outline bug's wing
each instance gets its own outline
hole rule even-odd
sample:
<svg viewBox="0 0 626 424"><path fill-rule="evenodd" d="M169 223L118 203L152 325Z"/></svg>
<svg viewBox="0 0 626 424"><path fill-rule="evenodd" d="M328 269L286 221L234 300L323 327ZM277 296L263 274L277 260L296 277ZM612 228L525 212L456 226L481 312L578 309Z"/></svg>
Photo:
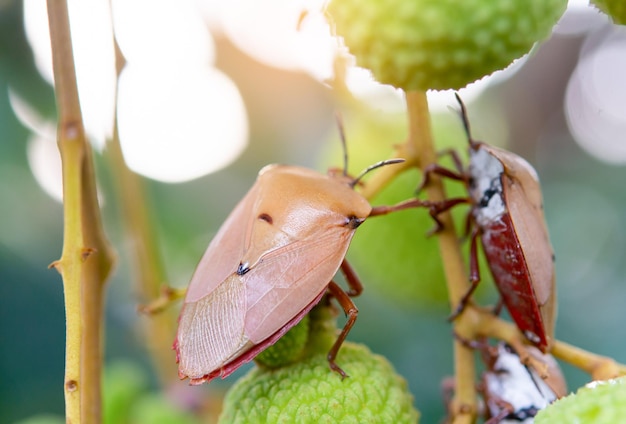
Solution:
<svg viewBox="0 0 626 424"><path fill-rule="evenodd" d="M220 375L226 376L242 363L251 359L253 355L244 356L259 344L256 354L274 342L280 337L273 337L270 344L265 341L278 333L282 334L302 318L304 310L311 307L313 302L320 299L321 295L341 264L354 231L343 229L321 229L309 238L297 241L267 254L260 263L242 276L233 273L207 295L196 301L186 301L179 319L179 328L175 345L178 357L180 378L190 377L192 384L198 384Z"/></svg>
<svg viewBox="0 0 626 424"><path fill-rule="evenodd" d="M259 264L244 275L246 287L247 313L245 321L245 334L254 344L259 343L279 330L293 317L297 315L324 291L342 263L354 231L343 227L326 228L322 227L306 238L292 243L265 256Z"/></svg>
<svg viewBox="0 0 626 424"><path fill-rule="evenodd" d="M246 310L245 285L236 272L249 230L251 210L259 189L256 183L230 214L209 245L194 273L187 291L185 302L180 314L179 323L175 344L180 378L190 377L192 384L204 381L205 377L250 347L250 342L245 336L244 325Z"/></svg>
<svg viewBox="0 0 626 424"><path fill-rule="evenodd" d="M179 319L179 327L175 344L179 366L179 374L181 378L190 377L192 384L204 381L207 376L247 350L253 345L245 334L244 325L246 306L246 288L239 275L233 274L209 294L197 301L185 303Z"/></svg>
<svg viewBox="0 0 626 424"><path fill-rule="evenodd" d="M541 313L544 320L544 325L549 335L553 334L556 311L556 295L555 272L552 249L540 202L527 201L528 190L539 190L539 187L530 187L526 184L522 185L512 178L507 184L507 203L519 242L525 257L531 277L536 298L541 308ZM510 201L508 199L518 199Z"/></svg>
<svg viewBox="0 0 626 424"><path fill-rule="evenodd" d="M258 184L256 183L235 208L222 225L208 247L198 265L190 282L186 296L186 302L196 302L212 292L229 276L235 273L244 250L246 238L250 230L252 209L258 192Z"/></svg>

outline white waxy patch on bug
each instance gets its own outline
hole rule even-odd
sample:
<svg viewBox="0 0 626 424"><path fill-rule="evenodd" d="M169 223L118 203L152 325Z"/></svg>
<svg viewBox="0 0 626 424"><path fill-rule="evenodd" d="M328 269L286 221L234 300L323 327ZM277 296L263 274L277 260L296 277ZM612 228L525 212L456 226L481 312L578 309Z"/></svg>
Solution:
<svg viewBox="0 0 626 424"><path fill-rule="evenodd" d="M531 331L527 330L528 331L524 331L524 334L527 339L536 344L538 344L540 341L541 340L539 336Z"/></svg>
<svg viewBox="0 0 626 424"><path fill-rule="evenodd" d="M491 414L495 416L501 411L501 404L495 400L502 400L510 404L513 409L510 413L517 418L505 419L501 423L524 423L528 424L534 422L533 411L539 411L555 400L557 396L536 372L522 364L518 355L508 350L504 344L498 344L498 356L492 371L485 373L486 388L492 401L488 402ZM528 418L522 418L528 414Z"/></svg>
<svg viewBox="0 0 626 424"><path fill-rule="evenodd" d="M501 177L504 171L501 161L484 149L479 146L477 150L470 149L470 163L469 170L472 180L472 184L470 188L470 194L476 206L473 211L476 220L479 226L483 227L493 222L498 219L507 211L503 199L503 194Z"/></svg>

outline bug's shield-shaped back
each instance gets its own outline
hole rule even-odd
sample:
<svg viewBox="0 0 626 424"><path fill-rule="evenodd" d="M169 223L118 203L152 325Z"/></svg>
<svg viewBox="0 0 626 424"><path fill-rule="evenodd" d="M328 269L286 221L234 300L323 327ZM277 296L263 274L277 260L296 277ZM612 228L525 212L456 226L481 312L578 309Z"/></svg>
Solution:
<svg viewBox="0 0 626 424"><path fill-rule="evenodd" d="M364 222L371 210L371 205L345 182L303 168L283 166L270 166L261 171L256 183L224 223L209 246L193 276L181 314L175 347L179 364L179 377L190 377L192 384L198 384L218 376L224 377L274 342L305 315L320 299L343 260L356 227L351 222Z"/></svg>

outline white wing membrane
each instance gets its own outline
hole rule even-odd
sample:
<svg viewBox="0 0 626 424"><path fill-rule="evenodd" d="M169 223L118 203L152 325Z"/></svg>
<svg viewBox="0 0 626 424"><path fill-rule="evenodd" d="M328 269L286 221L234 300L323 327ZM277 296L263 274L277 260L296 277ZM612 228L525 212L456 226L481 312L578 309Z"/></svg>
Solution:
<svg viewBox="0 0 626 424"><path fill-rule="evenodd" d="M247 349L252 345L244 334L245 306L245 287L239 276L233 275L227 279L212 292L197 302L190 302L186 304L180 318L179 328L184 331L179 331L177 341L180 360L179 367L180 372L192 378L200 378L210 371L218 369Z"/></svg>

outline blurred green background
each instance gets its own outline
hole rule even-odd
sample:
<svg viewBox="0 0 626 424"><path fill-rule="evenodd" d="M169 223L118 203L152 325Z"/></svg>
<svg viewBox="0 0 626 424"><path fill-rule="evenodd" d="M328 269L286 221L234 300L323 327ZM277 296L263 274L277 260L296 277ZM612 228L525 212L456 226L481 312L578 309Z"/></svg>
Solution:
<svg viewBox="0 0 626 424"><path fill-rule="evenodd" d="M542 179L546 215L556 255L559 303L557 338L626 363L626 286L626 167L594 158L580 148L568 130L563 107L567 85L582 56L583 47L609 27L607 22L557 34L540 48L512 77L494 82L468 107L475 138L506 146L531 161ZM18 121L9 102L9 89L24 99L44 117L54 119L54 99L51 87L38 75L23 29L21 2L8 0L0 3L0 423L11 423L41 413L63 415L64 317L62 283L58 274L46 267L62 253L62 205L48 196L34 179L27 157L28 130ZM323 170L329 165L341 165L332 97L327 88L304 73L284 71L261 64L242 53L226 38L216 37L217 66L235 81L245 101L250 127L249 147L235 163L218 172L187 183L167 184L151 181L147 185L170 285L184 286L215 230L252 183L259 169L268 162L289 163ZM349 255L365 286L365 292L356 302L361 312L349 339L367 344L373 351L386 356L409 382L424 423L437 422L445 413L439 383L452 372L451 329L446 320L448 309L435 240L424 237L431 224L424 212L410 211L370 221L359 230ZM132 288L132 267L107 159L98 152L96 158L106 232L118 252L117 268L108 286L106 317L106 363L130 362L144 391L157 386L138 326L137 301ZM392 144L401 142L406 132L403 115L369 109L344 114L352 172L389 154ZM432 117L440 146L464 146L463 133L456 115L443 109ZM408 173L374 201L375 205L408 198L421 179L417 173ZM587 376L565 364L564 368L571 390L587 382ZM193 391L214 396L238 378L234 376ZM481 299L487 303L496 300L485 268ZM189 400L185 381L167 391L172 398ZM133 378L130 372L117 372L118 379ZM623 86L624 80L616 76L610 83ZM626 144L624 132L616 143ZM452 192L460 188L450 184Z"/></svg>

